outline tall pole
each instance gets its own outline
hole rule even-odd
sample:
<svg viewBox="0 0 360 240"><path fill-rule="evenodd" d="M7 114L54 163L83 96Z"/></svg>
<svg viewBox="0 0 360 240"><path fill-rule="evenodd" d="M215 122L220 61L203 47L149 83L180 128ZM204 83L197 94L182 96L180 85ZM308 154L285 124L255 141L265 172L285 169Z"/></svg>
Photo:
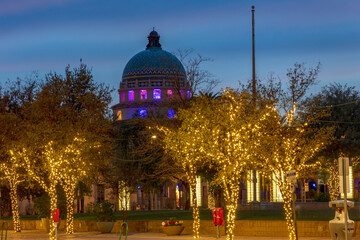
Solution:
<svg viewBox="0 0 360 240"><path fill-rule="evenodd" d="M252 90L253 106L255 111L256 97L256 85L255 66L255 20L254 18L255 6L252 6L252 50ZM256 170L254 170L252 171L253 177L253 190L254 188L253 195L253 200L255 201L259 201L260 203L260 199L257 199L257 195L256 193L261 189L257 189L257 181L258 181L257 177Z"/></svg>
<svg viewBox="0 0 360 240"><path fill-rule="evenodd" d="M348 164L345 163L345 159L346 158L342 157L342 161L343 177L343 181L344 199L344 210L345 228L345 240L348 240L348 217L347 200L347 172Z"/></svg>
<svg viewBox="0 0 360 240"><path fill-rule="evenodd" d="M254 103L256 100L256 82L255 65L255 20L254 16L255 10L255 6L252 6L252 91Z"/></svg>

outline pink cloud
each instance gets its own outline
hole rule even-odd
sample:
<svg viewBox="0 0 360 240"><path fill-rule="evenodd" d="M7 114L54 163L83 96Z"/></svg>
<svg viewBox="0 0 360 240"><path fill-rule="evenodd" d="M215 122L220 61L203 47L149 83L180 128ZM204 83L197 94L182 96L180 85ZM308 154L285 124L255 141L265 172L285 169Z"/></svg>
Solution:
<svg viewBox="0 0 360 240"><path fill-rule="evenodd" d="M0 15L5 15L14 14L31 11L38 9L42 9L50 7L62 5L67 4L67 3L73 1L77 1L75 0L15 0L17 1L11 0L2 0L0 4Z"/></svg>

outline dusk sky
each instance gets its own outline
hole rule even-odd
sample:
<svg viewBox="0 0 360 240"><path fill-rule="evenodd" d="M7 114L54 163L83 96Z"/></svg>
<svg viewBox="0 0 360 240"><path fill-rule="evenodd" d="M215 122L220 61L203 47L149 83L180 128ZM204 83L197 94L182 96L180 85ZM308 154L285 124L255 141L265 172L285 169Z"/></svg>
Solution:
<svg viewBox="0 0 360 240"><path fill-rule="evenodd" d="M14 80L18 77L24 78L36 70L41 76L51 71L63 74L65 65L78 66L80 58L92 69L96 81L105 83L113 88L118 89L124 67L131 57L146 47L148 35L154 26L160 37L160 42L164 50L171 52L181 49L194 49L196 53L214 60L202 66L222 81L218 89L228 87L238 88L238 81L245 83L251 76L251 6L256 5L256 65L258 77L264 79L271 73L284 79L286 70L296 62L304 62L311 66L321 63L320 83L311 90L317 92L325 85L332 82L346 83L360 90L360 0L303 0L299 1L289 0L236 0L121 0L0 0L0 83L3 84L7 79ZM118 102L117 92L113 92L113 104Z"/></svg>

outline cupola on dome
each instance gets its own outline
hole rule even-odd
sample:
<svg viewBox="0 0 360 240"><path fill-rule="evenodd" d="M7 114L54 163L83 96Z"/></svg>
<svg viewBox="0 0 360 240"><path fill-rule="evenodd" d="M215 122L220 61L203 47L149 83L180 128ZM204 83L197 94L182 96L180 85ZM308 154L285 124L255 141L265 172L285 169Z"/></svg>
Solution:
<svg viewBox="0 0 360 240"><path fill-rule="evenodd" d="M148 39L149 41L146 47L146 50L140 52L131 58L125 67L123 72L122 79L122 83L131 80L141 80L162 79L184 81L186 77L185 69L179 60L172 54L164 50L163 51L159 42L160 37L158 33L154 30L149 34Z"/></svg>

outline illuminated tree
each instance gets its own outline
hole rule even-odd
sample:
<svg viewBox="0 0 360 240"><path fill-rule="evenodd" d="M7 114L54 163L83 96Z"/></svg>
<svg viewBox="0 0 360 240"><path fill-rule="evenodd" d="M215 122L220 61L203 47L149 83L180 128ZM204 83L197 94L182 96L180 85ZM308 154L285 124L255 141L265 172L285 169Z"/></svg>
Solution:
<svg viewBox="0 0 360 240"><path fill-rule="evenodd" d="M164 129L166 149L174 156L185 172L193 193L196 193L195 188L196 184L195 177L200 168L206 165L216 171L212 183L219 185L223 190L226 203L227 215L226 221L227 227L227 239L233 239L240 181L246 169L248 169L253 158L253 153L255 146L261 142L261 138L260 123L266 119L266 108L255 110L254 111L251 96L245 92L239 92L228 89L223 93L219 99L214 99L204 96L193 101L191 108L178 110L177 118L182 123L179 129L172 130ZM194 208L194 237L198 236L196 221L197 217L196 208Z"/></svg>
<svg viewBox="0 0 360 240"><path fill-rule="evenodd" d="M53 142L49 141L42 149L40 157L34 156L34 151L24 148L15 152L11 151L12 157L17 159L22 165L30 177L38 183L50 197L50 213L57 208L57 196L56 187L60 180L60 174L59 169L60 163L59 159L62 159L58 155ZM46 216L50 218L50 231L49 235L51 240L56 240L56 231L54 223L51 216Z"/></svg>
<svg viewBox="0 0 360 240"><path fill-rule="evenodd" d="M278 96L273 96L274 102L269 108L270 110L268 120L264 125L266 138L262 141L257 152L258 166L261 171L265 174L272 177L273 181L278 185L284 201L285 216L290 240L297 239L295 214L293 210L293 191L289 182L286 176L286 172L292 170L296 171L297 175L301 175L309 169L319 165L319 162L313 162L314 157L331 141L332 128L318 128L312 123L326 114L326 112L317 109L313 101L304 98L309 87L315 83L319 68L311 69L307 70L302 64L295 64L294 68L289 70L287 74L289 80L288 87L288 91L282 91L278 89ZM271 88L269 92L275 93Z"/></svg>
<svg viewBox="0 0 360 240"><path fill-rule="evenodd" d="M91 163L85 161L84 158L86 158L85 144L86 140L76 137L72 141L66 148L61 150L58 155L60 157L59 162L60 183L65 191L66 199L67 215L66 234L73 234L73 215L74 211L75 191L77 185L80 179L84 178L91 168Z"/></svg>
<svg viewBox="0 0 360 240"><path fill-rule="evenodd" d="M108 150L111 143L109 139L110 117L108 105L111 100L109 89L103 85L95 83L90 70L81 62L80 66L71 70L69 66L65 69L65 77L54 73L47 74L45 81L41 84L41 88L36 96L36 100L31 105L25 116L26 130L24 134L24 142L29 146L26 148L27 156L26 166L52 166L48 168L32 168L30 175L37 181L43 181L41 185L49 195L52 200L51 207L51 212L56 208L55 187L59 182L64 188L67 200L67 233L73 233L73 208L75 192L75 187L81 177L94 177L101 169L102 164L106 161ZM50 184L46 191L45 184ZM53 178L54 170L57 175ZM55 237L51 231L51 238ZM52 168L60 168L55 170Z"/></svg>
<svg viewBox="0 0 360 240"><path fill-rule="evenodd" d="M331 126L335 128L334 135L334 141L323 150L321 154L323 156L322 167L327 170L330 174L328 182L330 197L332 201L338 199L339 194L338 157L343 156L350 157L350 158L355 166L358 162L356 159L360 152L360 128L358 123L360 122L360 93L354 87L350 87L338 83L334 83L324 87L321 92L314 97L321 98L317 105L321 109L325 109L329 110L330 114L318 120L317 123L320 127L326 127Z"/></svg>
<svg viewBox="0 0 360 240"><path fill-rule="evenodd" d="M18 174L19 169L18 165L11 163L13 164L0 163L0 170L4 175L3 179L7 180L9 184L10 188L10 193L11 205L12 213L13 217L14 229L17 232L21 232L20 218L19 214L18 203L18 196L17 192L18 184L22 182L19 172Z"/></svg>
<svg viewBox="0 0 360 240"><path fill-rule="evenodd" d="M18 79L14 82L8 82L4 89L0 88L0 156L1 154L0 163L0 179L3 178L9 183L10 191L11 206L13 218L14 228L15 232L20 232L21 230L18 206L18 186L24 179L24 175L22 170L16 159L10 156L9 150L14 150L16 145L20 145L19 140L22 132L23 120L23 116L24 112L28 106L33 101L37 85L35 81L27 79L26 81Z"/></svg>
<svg viewBox="0 0 360 240"><path fill-rule="evenodd" d="M189 184L192 196L193 214L193 238L199 238L200 219L196 193L196 176L204 155L201 149L205 138L202 126L207 121L205 113L209 113L205 109L211 107L211 101L205 98L194 100L190 108L184 109L180 109L177 114L177 118L181 123L181 128L159 128L165 134L164 138L165 148L168 153L175 159L175 164L181 167L186 176L186 180Z"/></svg>
<svg viewBox="0 0 360 240"><path fill-rule="evenodd" d="M254 152L256 148L262 141L263 133L261 127L261 123L267 120L268 114L268 108L262 108L254 109L251 96L245 91L235 91L227 89L222 95L217 104L213 104L209 117L211 121L209 125L202 125L203 128L212 130L206 133L204 152L208 157L212 166L217 172L213 181L222 187L227 208L226 225L227 223L226 231L228 240L234 239L234 233L236 212L239 195L240 181L244 174L245 170L250 169L254 156Z"/></svg>

